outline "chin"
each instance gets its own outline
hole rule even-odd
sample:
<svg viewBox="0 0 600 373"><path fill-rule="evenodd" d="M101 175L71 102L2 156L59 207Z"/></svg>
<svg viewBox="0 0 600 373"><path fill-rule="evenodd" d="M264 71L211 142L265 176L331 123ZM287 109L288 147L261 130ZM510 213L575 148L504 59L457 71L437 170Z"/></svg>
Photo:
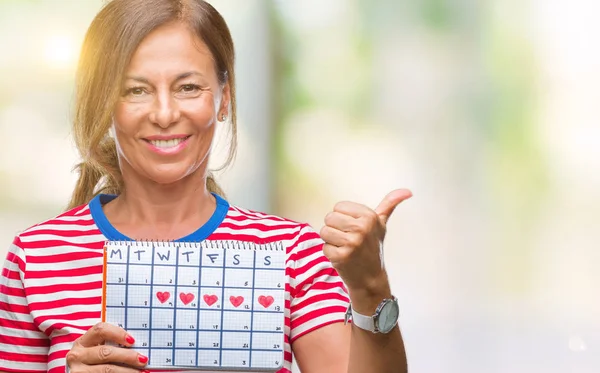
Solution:
<svg viewBox="0 0 600 373"><path fill-rule="evenodd" d="M168 185L173 184L179 182L195 173L195 170L190 171L190 168L176 167L166 167L164 168L159 168L146 172L146 177L152 181L158 184L164 185Z"/></svg>

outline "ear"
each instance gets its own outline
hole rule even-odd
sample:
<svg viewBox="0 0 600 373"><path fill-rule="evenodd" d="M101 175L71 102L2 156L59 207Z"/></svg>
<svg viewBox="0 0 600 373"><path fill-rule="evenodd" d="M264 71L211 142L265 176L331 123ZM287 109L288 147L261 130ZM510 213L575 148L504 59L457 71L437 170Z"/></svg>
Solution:
<svg viewBox="0 0 600 373"><path fill-rule="evenodd" d="M115 135L114 120L113 121L105 134L105 138L115 139Z"/></svg>
<svg viewBox="0 0 600 373"><path fill-rule="evenodd" d="M228 118L229 116L229 111L231 99L231 92L229 83L228 82L223 86L222 91L221 100L218 113L217 114L219 122L224 114Z"/></svg>

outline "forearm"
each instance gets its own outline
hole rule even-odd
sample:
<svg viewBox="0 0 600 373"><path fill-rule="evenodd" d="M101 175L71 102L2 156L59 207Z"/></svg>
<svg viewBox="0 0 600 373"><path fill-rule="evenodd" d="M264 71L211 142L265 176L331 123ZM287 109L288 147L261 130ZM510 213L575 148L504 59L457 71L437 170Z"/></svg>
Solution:
<svg viewBox="0 0 600 373"><path fill-rule="evenodd" d="M407 373L407 363L404 345L399 326L396 326L393 330L386 334L380 333L374 333L359 328L353 324L351 335L351 343L348 373ZM372 315L375 311L379 303L385 298L391 298L391 292L386 278L385 284L376 291L367 293L363 291L350 292L353 306L355 311L364 315Z"/></svg>

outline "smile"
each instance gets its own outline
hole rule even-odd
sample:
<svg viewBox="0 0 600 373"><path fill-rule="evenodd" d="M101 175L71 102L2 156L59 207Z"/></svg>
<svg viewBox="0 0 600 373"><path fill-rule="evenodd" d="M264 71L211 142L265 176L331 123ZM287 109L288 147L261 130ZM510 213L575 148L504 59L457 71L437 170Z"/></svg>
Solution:
<svg viewBox="0 0 600 373"><path fill-rule="evenodd" d="M177 154L183 150L188 144L189 140L191 136L175 136L171 138L160 138L152 137L144 139L148 147L152 152L162 155L173 155Z"/></svg>
<svg viewBox="0 0 600 373"><path fill-rule="evenodd" d="M173 139L165 140L148 140L149 143L158 148L165 149L172 148L177 146L189 138L189 135L188 137L182 138Z"/></svg>

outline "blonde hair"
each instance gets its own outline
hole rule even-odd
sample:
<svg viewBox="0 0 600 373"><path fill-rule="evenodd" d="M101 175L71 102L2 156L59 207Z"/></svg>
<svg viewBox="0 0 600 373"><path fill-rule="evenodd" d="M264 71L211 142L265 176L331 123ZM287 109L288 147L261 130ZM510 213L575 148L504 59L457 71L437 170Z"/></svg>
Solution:
<svg viewBox="0 0 600 373"><path fill-rule="evenodd" d="M69 204L69 208L86 204L98 193L120 194L124 188L115 141L107 134L111 126L114 108L120 95L123 77L132 56L140 43L151 31L164 24L175 21L186 23L195 34L207 45L213 56L218 79L221 84L229 83L231 95L229 120L231 124L229 154L221 169L227 167L234 160L237 144L236 101L235 96L234 49L233 41L227 25L221 15L209 4L202 0L112 0L106 4L93 20L85 36L77 70L75 106L73 124L73 136L82 161L76 166L79 176ZM209 171L206 182L209 192L225 195Z"/></svg>

